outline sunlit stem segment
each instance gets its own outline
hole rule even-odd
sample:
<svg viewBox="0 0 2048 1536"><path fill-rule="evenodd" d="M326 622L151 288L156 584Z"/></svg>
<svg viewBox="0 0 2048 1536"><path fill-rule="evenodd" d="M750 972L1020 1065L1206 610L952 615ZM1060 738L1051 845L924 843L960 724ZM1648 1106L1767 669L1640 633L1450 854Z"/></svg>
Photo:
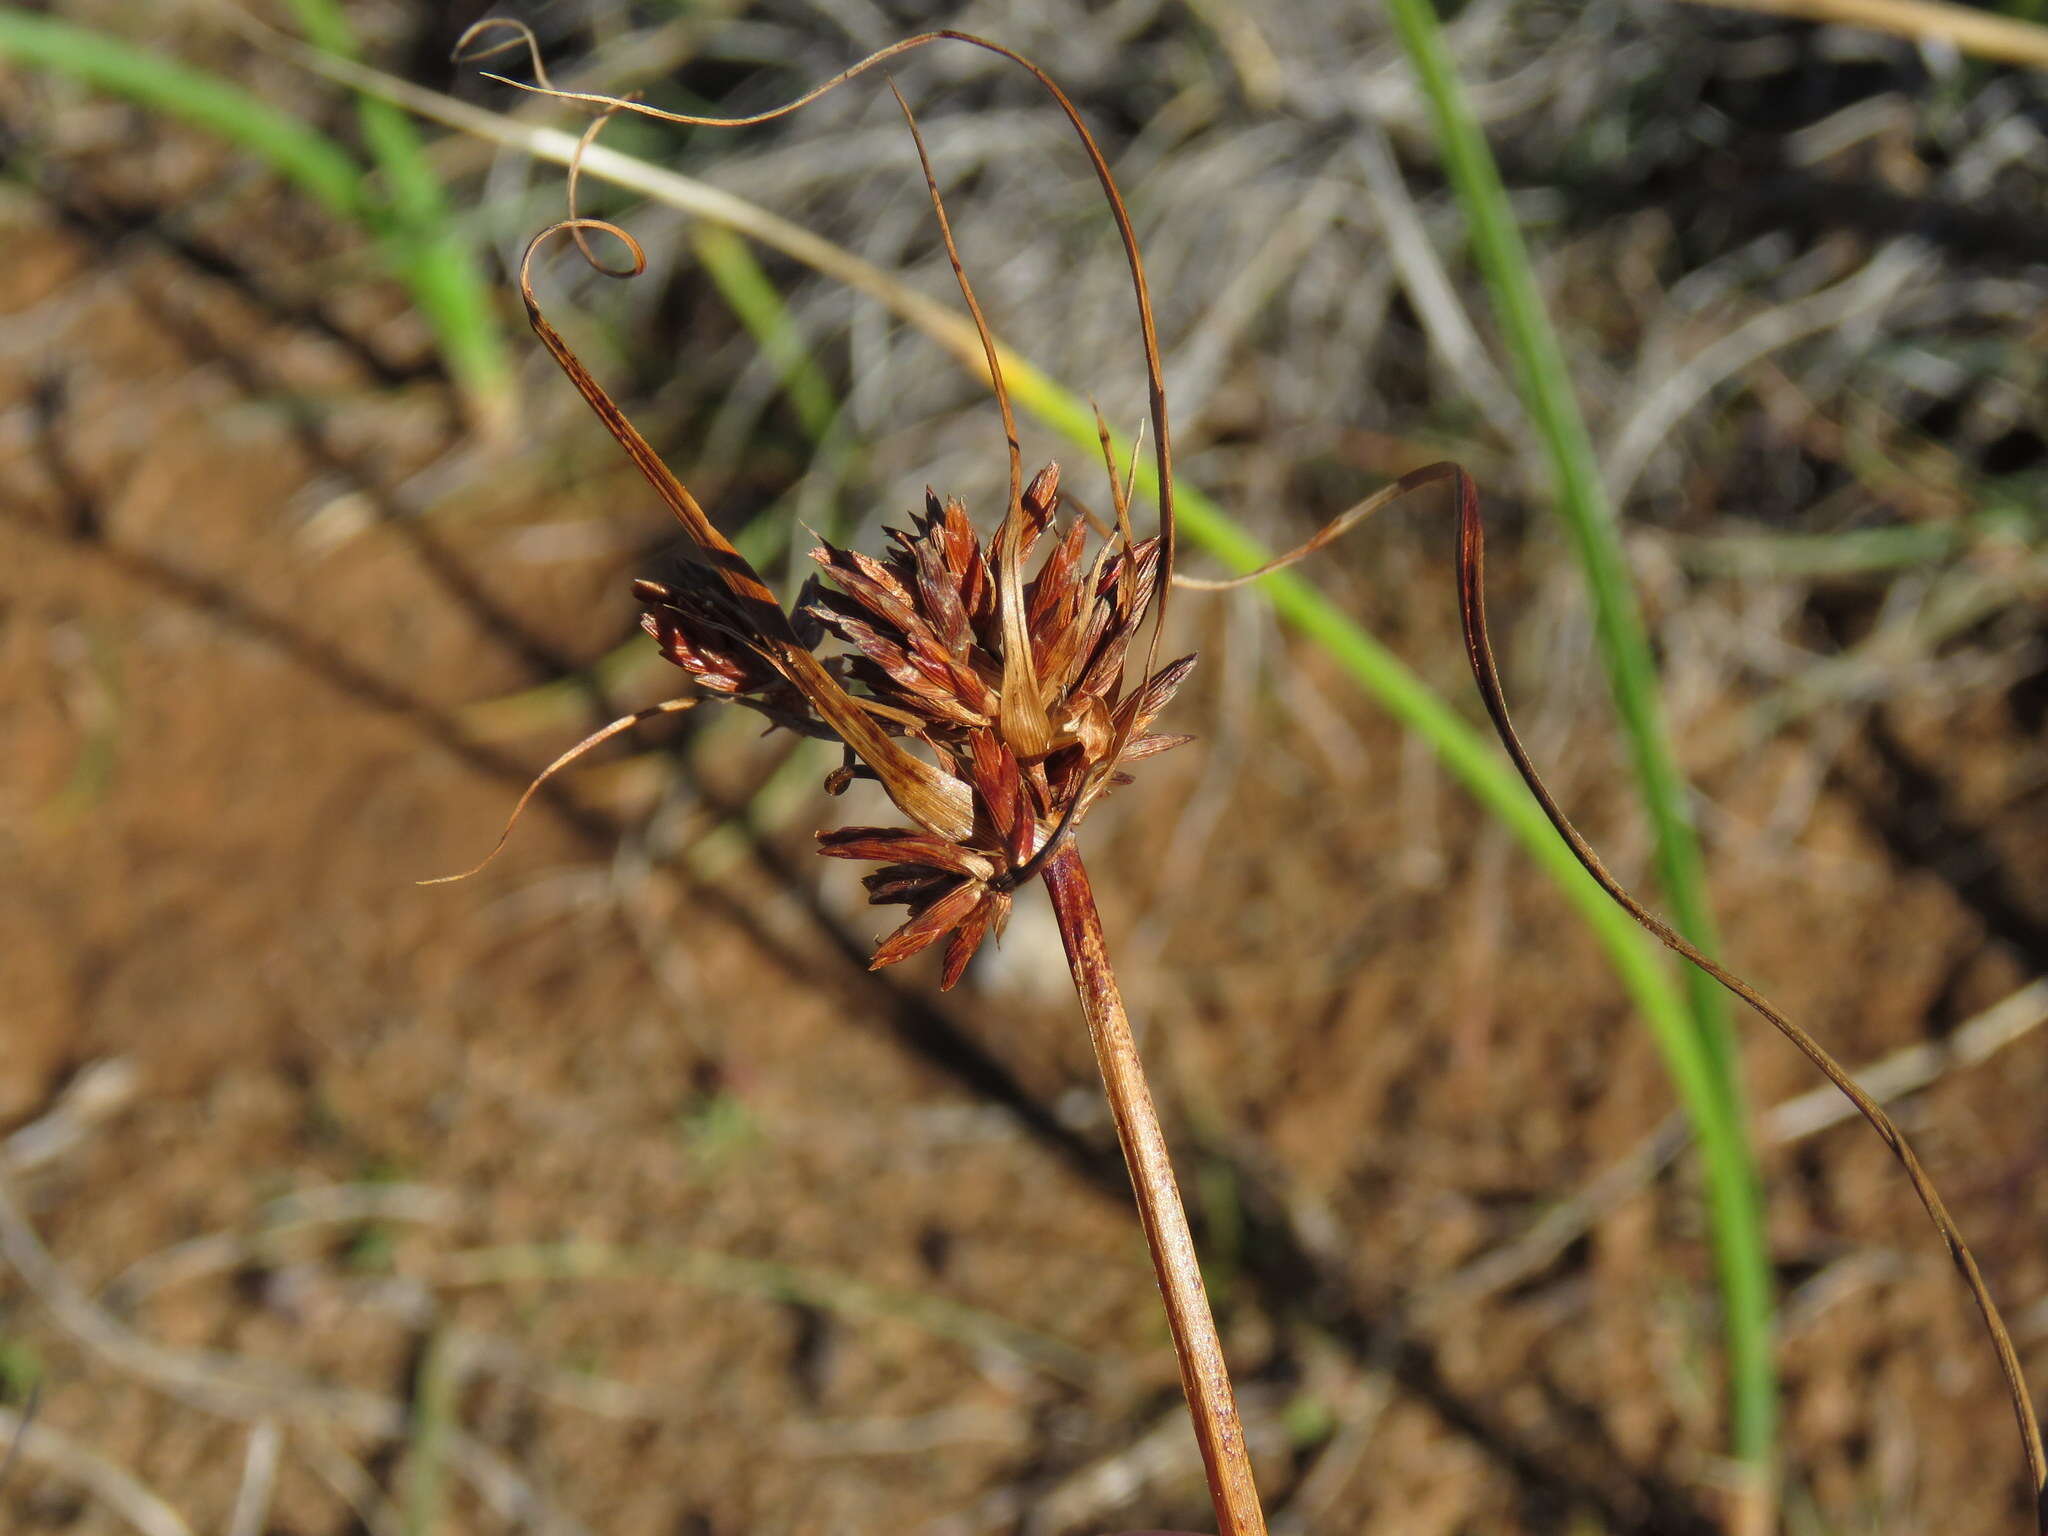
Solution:
<svg viewBox="0 0 2048 1536"><path fill-rule="evenodd" d="M1221 1536L1264 1536L1266 1528L1254 1483L1233 1392L1165 1142L1109 959L1089 879L1070 841L1046 865L1044 877L1088 1026L1159 1282Z"/></svg>

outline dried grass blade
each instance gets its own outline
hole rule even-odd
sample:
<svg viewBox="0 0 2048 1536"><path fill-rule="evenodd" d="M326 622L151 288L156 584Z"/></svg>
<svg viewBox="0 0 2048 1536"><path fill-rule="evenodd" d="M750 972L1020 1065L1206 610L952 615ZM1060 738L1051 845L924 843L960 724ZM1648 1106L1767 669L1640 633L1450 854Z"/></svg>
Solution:
<svg viewBox="0 0 2048 1536"><path fill-rule="evenodd" d="M674 474L545 317L533 288L532 266L539 247L557 233L591 230L612 234L626 244L632 261L630 269L599 268L611 275L635 276L645 269L644 251L629 233L603 220L577 218L562 221L539 232L529 241L520 264L519 287L532 329L569 379L685 529L711 567L763 634L795 643L795 635L774 594L730 541L716 528L684 484Z"/></svg>
<svg viewBox="0 0 2048 1536"><path fill-rule="evenodd" d="M1090 401L1112 497L1116 526L1124 550L1128 551L1137 543L1129 519L1129 498L1135 482L1135 458L1139 445L1135 437L1132 446L1132 472L1128 479L1120 479L1110 429L1098 406Z"/></svg>
<svg viewBox="0 0 2048 1536"><path fill-rule="evenodd" d="M533 779L515 806L499 838L487 855L476 865L461 873L417 881L418 886L453 883L468 879L487 867L503 849L532 798L549 779L592 749L649 719L664 714L681 713L703 702L700 696L667 700L616 719L592 733L561 754Z"/></svg>
<svg viewBox="0 0 2048 1536"><path fill-rule="evenodd" d="M1412 471L1339 514L1299 546L1258 566L1253 570L1231 578L1198 578L1175 573L1171 583L1186 590L1223 591L1234 589L1288 567L1335 541L1377 510L1420 487L1462 475L1459 466L1449 462L1440 462Z"/></svg>
<svg viewBox="0 0 2048 1536"><path fill-rule="evenodd" d="M1786 1017L1746 982L1704 954L1635 899L1610 872L1550 794L1511 722L1487 627L1484 597L1484 532L1475 486L1462 471L1454 471L1458 501L1458 578L1461 621L1471 669L1496 733L1544 814L1588 873L1642 928L1753 1009L1798 1048L1859 1111L1899 1161L1976 1304L1992 1341L2020 1430L2027 1472L2034 1494L2037 1528L2048 1536L2048 1458L2013 1341L1973 1255L1946 1206L1902 1132L1887 1113L1809 1033Z"/></svg>
<svg viewBox="0 0 2048 1536"><path fill-rule="evenodd" d="M2003 8L2020 14L1996 15L1973 6L1933 0L1689 0L1695 4L1710 4L1824 25L1848 26L1883 32L1921 44L1941 44L1978 57L2034 69L2048 69L2048 30L2015 5Z"/></svg>

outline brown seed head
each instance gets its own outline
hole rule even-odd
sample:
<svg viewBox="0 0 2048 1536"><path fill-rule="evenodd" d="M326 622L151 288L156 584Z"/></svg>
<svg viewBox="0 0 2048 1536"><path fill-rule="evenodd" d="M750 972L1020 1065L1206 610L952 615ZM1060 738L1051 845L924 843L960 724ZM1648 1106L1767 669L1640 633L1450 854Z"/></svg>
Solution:
<svg viewBox="0 0 2048 1536"><path fill-rule="evenodd" d="M847 743L851 762L827 782L836 791L855 775L878 778L917 828L850 827L819 834L821 854L884 863L866 882L871 902L905 904L909 919L878 947L873 965L894 964L949 936L941 986L953 986L983 939L1002 928L1014 888L1107 790L1129 780L1121 766L1190 739L1147 732L1194 663L1192 655L1170 663L1127 694L1122 664L1156 593L1159 541L1111 538L1087 561L1088 528L1080 518L1059 527L1058 466L1050 464L1031 480L996 539L985 550L960 502L932 496L883 559L825 544L812 552L824 579L807 582L790 625L808 646L827 633L847 647L810 674L783 656L715 576L699 569L675 584L636 583L635 591L651 605L642 622L666 655L708 691L755 707L777 725ZM840 723L849 706L887 738L912 740L931 755L949 803L966 803L967 824L936 825ZM1025 580L1024 563L1048 537L1051 545L1035 575Z"/></svg>

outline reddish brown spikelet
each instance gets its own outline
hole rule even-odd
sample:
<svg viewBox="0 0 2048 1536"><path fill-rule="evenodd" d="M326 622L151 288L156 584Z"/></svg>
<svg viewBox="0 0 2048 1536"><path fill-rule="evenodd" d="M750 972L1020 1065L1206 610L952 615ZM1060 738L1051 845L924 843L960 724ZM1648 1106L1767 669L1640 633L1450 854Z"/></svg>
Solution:
<svg viewBox="0 0 2048 1536"><path fill-rule="evenodd" d="M1057 531L1058 470L1049 464L1025 488L1014 514L1020 522L985 555L959 503L928 498L925 516L892 536L898 550L889 567L826 546L813 554L837 591L812 605L812 615L856 652L846 671L892 712L910 717L903 730L933 749L972 790L976 830L954 850L989 864L990 874L977 878L933 850L884 852L875 841L824 833L821 851L840 856L884 857L959 871L963 882L935 896L932 884L895 874L869 885L871 902L907 902L911 919L881 944L873 963L891 965L951 932L941 986L955 984L978 945L1007 918L1010 890L1057 830L1078 821L1094 798L1123 777L1109 758L1123 740L1122 758L1151 755L1186 738L1144 739L1143 730L1192 667L1192 657L1171 663L1126 698L1120 663L1148 606L1157 549L1107 550L1094 572L1083 564L1088 529L1078 519L1064 531L1028 584L1004 562L1026 559L1044 534ZM1051 729L1042 751L1006 728L1000 693L1012 675L999 606L1005 589L1020 592L1028 649L1025 685L1033 687Z"/></svg>
<svg viewBox="0 0 2048 1536"><path fill-rule="evenodd" d="M880 943L872 963L888 966L948 938L941 985L953 986L982 942L1004 925L1013 889L1102 793L1128 778L1119 767L1191 739L1145 732L1191 668L1192 656L1170 663L1127 693L1121 666L1155 591L1158 542L1108 543L1090 565L1085 522L1058 528L1058 469L1050 464L1030 480L992 547L984 548L959 501L928 498L908 530L893 530L886 560L823 542L811 553L824 581L808 583L791 626L807 642L828 634L847 648L826 670L853 689L852 700L889 735L922 747L972 807L972 829L953 838L926 827L852 827L819 833L821 854L884 864L866 883L871 903L906 905L907 921ZM838 735L791 682L787 663L755 637L719 579L695 567L671 584L639 583L634 590L651 605L643 622L667 656L707 690L756 708L778 724L822 737ZM1016 728L1031 711L1004 711L1003 690L1014 685L1030 690L1046 734ZM1018 568L1048 533L1055 539L1034 577ZM1010 635L1023 635L1021 667L1006 649ZM1006 591L1021 608L1005 620Z"/></svg>

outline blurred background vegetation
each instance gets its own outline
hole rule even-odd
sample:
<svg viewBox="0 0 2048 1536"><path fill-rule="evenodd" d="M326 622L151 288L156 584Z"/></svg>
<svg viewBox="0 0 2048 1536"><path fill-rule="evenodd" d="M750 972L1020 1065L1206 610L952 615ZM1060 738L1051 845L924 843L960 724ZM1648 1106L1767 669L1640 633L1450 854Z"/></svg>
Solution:
<svg viewBox="0 0 2048 1536"><path fill-rule="evenodd" d="M566 209L562 159L588 117L449 62L481 4L80 2L0 12L0 699L10 744L0 797L0 1438L19 1447L0 1504L23 1531L1091 1532L1209 1518L1163 1326L1049 921L1035 899L954 994L918 966L870 977L856 870L814 868L810 831L879 814L817 792L834 758L713 710L653 725L558 784L497 864L465 886L414 888L483 854L527 776L600 721L669 691L626 588L676 558L666 517L525 331L510 281L525 241ZM535 28L558 83L698 113L756 112L915 29L962 26L1027 53L1065 85L1109 151L1152 271L1196 571L1245 567L1406 470L1455 457L1484 488L1503 669L1533 751L1609 861L1895 1098L2040 1373L2048 1367L2048 981L2048 660L2043 650L2044 103L2021 3L1998 56L1939 14L1917 38L1658 0L1419 5L765 3L499 5ZM1204 656L1176 727L1201 733L1090 822L1091 860L1179 1153L1276 1530L1704 1533L1762 1468L1794 1533L2009 1529L2024 1518L2009 1414L1967 1303L1884 1149L1837 1115L1787 1046L1709 1002L1569 876L1484 740L1457 633L1445 507L1425 492L1283 580L1177 604L1169 646ZM811 529L870 548L934 486L989 517L1006 481L998 423L958 352L953 284L894 101L862 81L783 123L733 133L615 120L582 197L645 245L648 274L614 283L557 249L539 267L550 311L724 527L793 590ZM891 67L922 119L980 297L1018 357L1027 453L1104 506L1089 401L1126 442L1144 412L1142 359L1113 227L1063 119L1007 65L943 46Z"/></svg>

